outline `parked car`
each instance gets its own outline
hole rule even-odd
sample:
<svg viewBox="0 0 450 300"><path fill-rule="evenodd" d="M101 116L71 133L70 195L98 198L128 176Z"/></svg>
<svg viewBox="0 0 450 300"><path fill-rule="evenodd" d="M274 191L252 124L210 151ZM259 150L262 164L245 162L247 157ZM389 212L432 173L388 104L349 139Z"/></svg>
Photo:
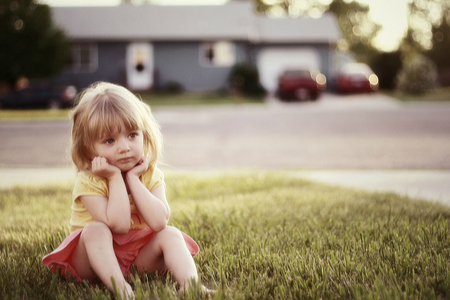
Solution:
<svg viewBox="0 0 450 300"><path fill-rule="evenodd" d="M0 107L28 108L35 107L46 107L52 109L56 109L74 106L75 97L77 92L75 87L70 85L60 86L56 86L46 82L39 82L41 81L31 82L23 78L17 81L16 86L9 91L2 95L0 95Z"/></svg>
<svg viewBox="0 0 450 300"><path fill-rule="evenodd" d="M378 91L379 84L379 80L377 76L367 64L359 63L349 63L342 66L338 72L335 84L336 84L336 91L340 93L370 92Z"/></svg>
<svg viewBox="0 0 450 300"><path fill-rule="evenodd" d="M278 79L278 87L277 94L282 99L289 100L293 99L304 100L310 99L315 101L320 95L321 91L325 89L326 85L326 79L325 75L317 71L314 71L308 68L298 68L296 69L289 69L284 71Z"/></svg>

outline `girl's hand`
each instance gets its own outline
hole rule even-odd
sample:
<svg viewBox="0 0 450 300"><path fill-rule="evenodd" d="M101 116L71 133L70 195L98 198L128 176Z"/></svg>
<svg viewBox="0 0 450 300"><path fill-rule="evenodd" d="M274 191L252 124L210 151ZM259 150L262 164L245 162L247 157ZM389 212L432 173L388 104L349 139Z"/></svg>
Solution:
<svg viewBox="0 0 450 300"><path fill-rule="evenodd" d="M105 178L109 180L114 176L117 175L121 175L121 170L117 167L108 163L107 159L103 157L98 156L93 159L91 164L92 166L92 171L94 175L100 176Z"/></svg>
<svg viewBox="0 0 450 300"><path fill-rule="evenodd" d="M127 172L127 175L134 175L138 177L145 173L147 171L149 164L150 160L149 158L144 156L140 160L132 169Z"/></svg>

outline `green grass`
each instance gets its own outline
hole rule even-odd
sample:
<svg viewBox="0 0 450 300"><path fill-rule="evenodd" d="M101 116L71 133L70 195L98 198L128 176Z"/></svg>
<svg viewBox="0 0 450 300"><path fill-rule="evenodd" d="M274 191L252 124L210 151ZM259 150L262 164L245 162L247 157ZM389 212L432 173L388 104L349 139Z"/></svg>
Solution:
<svg viewBox="0 0 450 300"><path fill-rule="evenodd" d="M253 171L218 175L201 175L189 173L168 173L166 177L168 199L172 210L171 224L186 232L199 243L202 252L195 258L203 284L218 291L216 299L448 299L450 295L450 242L449 229L450 207L402 197L392 194L368 193L327 186L293 178L282 173ZM111 294L100 284L79 284L53 275L41 265L42 256L55 248L67 234L67 223L70 212L71 184L53 186L12 188L0 190L0 299L112 299ZM176 292L176 286L170 277L162 278L152 275L135 278L133 283L138 299L173 299ZM205 299L194 292L180 299Z"/></svg>
<svg viewBox="0 0 450 300"><path fill-rule="evenodd" d="M186 106L199 105L228 105L246 103L254 103L256 104L264 102L264 98L259 98L237 97L230 94L224 93L190 93L170 94L166 94L149 93L145 94L140 94L141 99L152 107L157 106L177 106L182 105Z"/></svg>
<svg viewBox="0 0 450 300"><path fill-rule="evenodd" d="M33 110L27 109L23 110L17 109L0 109L0 121L7 120L37 120L41 119L45 120L52 119L68 119L70 109L55 110L43 109L31 109Z"/></svg>
<svg viewBox="0 0 450 300"><path fill-rule="evenodd" d="M450 87L446 87L444 88L438 88L431 91L423 95L410 95L397 92L385 91L380 91L383 93L387 95L395 98L399 100L407 102L416 101L437 101L441 102L446 101L450 101Z"/></svg>
<svg viewBox="0 0 450 300"><path fill-rule="evenodd" d="M201 94L191 94L187 93L171 95L167 94L145 93L147 94L140 94L139 97L153 108L163 106L188 106L211 105L232 105L244 103L250 103L259 104L264 102L264 99L255 99L251 98L237 97L227 94ZM0 109L0 121L5 120L25 120L48 119L67 119L70 111L69 109L56 110L42 109Z"/></svg>

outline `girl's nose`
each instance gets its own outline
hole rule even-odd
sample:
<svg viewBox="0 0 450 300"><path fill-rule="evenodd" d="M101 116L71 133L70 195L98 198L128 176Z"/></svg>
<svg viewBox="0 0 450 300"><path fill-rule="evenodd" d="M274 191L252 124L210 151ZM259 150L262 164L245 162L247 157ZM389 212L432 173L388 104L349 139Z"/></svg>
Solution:
<svg viewBox="0 0 450 300"><path fill-rule="evenodd" d="M125 139L120 139L119 146L119 151L121 152L125 152L130 150L130 146L127 140Z"/></svg>

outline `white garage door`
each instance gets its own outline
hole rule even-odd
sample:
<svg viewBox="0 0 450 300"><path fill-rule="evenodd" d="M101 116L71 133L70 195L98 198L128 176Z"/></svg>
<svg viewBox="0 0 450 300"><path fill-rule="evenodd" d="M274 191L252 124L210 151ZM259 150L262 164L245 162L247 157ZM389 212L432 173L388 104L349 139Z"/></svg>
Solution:
<svg viewBox="0 0 450 300"><path fill-rule="evenodd" d="M291 48L287 49L283 48L267 48L260 51L257 57L257 65L260 75L261 84L271 93L275 92L277 87L277 80L282 71L287 68L302 67L308 67L319 70L321 66L320 61L320 57L316 49L310 48L299 47L297 48Z"/></svg>

